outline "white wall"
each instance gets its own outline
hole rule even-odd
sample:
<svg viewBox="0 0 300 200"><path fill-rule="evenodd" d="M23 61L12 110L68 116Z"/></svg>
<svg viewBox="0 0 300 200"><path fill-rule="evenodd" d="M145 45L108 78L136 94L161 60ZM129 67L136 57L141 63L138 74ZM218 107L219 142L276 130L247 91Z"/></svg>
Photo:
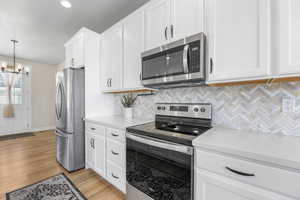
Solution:
<svg viewBox="0 0 300 200"><path fill-rule="evenodd" d="M64 61L62 62L56 66L57 70L58 71L62 71L63 70L65 66L65 62Z"/></svg>
<svg viewBox="0 0 300 200"><path fill-rule="evenodd" d="M34 130L40 129L55 128L55 77L57 69L57 66L33 62L28 60L18 59L17 62L26 65L30 65L32 68L31 75L31 120L32 118L31 124L31 128ZM11 61L11 58L0 56L0 61Z"/></svg>

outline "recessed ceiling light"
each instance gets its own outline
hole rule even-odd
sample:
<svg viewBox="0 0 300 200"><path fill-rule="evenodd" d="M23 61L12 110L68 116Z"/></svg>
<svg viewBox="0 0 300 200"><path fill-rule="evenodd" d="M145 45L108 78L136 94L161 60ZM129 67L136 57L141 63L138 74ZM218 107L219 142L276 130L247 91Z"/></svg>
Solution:
<svg viewBox="0 0 300 200"><path fill-rule="evenodd" d="M72 4L67 0L61 0L60 3L63 7L67 8L71 8L72 6Z"/></svg>

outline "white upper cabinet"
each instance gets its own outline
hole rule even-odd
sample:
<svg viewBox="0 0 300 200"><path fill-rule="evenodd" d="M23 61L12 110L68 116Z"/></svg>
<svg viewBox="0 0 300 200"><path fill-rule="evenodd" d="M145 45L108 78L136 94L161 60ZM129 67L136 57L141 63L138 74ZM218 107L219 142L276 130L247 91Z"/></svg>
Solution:
<svg viewBox="0 0 300 200"><path fill-rule="evenodd" d="M65 46L65 67L67 68L71 67L78 68L83 67L85 66L84 57L85 47L84 42L87 37L83 32L84 29L83 29L77 33Z"/></svg>
<svg viewBox="0 0 300 200"><path fill-rule="evenodd" d="M73 44L71 43L69 43L65 45L65 68L73 67L72 66L73 63L74 65L73 60Z"/></svg>
<svg viewBox="0 0 300 200"><path fill-rule="evenodd" d="M269 76L270 70L269 58L270 44L270 15L269 17L270 9L269 0L206 0L207 20L207 28L209 56L209 65L208 70L210 83L211 82L237 80L244 80Z"/></svg>
<svg viewBox="0 0 300 200"><path fill-rule="evenodd" d="M300 73L300 15L300 0L279 0L279 17L280 15L279 21L280 23L278 28L279 34L279 39L280 43L278 49L280 50L279 55L279 73L282 75L294 74L299 75Z"/></svg>
<svg viewBox="0 0 300 200"><path fill-rule="evenodd" d="M169 42L170 36L169 32L170 30L169 23L170 25L170 0L152 0L145 8L145 45L147 50L155 48L160 46L161 45Z"/></svg>
<svg viewBox="0 0 300 200"><path fill-rule="evenodd" d="M147 50L155 48L170 42L178 40L183 38L203 31L204 7L203 0L153 0L146 6L145 11L145 49Z"/></svg>
<svg viewBox="0 0 300 200"><path fill-rule="evenodd" d="M77 67L83 67L85 66L84 59L84 39L85 39L83 34L79 34L78 37L76 37L73 43L73 58L74 66Z"/></svg>
<svg viewBox="0 0 300 200"><path fill-rule="evenodd" d="M124 51L124 64L123 69L124 73L123 80L123 88L137 88L142 87L140 79L141 67L141 54L144 50L144 9L140 9L135 12L124 19L123 23L124 31L123 39Z"/></svg>
<svg viewBox="0 0 300 200"><path fill-rule="evenodd" d="M123 27L122 23L117 23L109 29L102 34L101 49L101 75L102 73L101 87L105 90L116 90L122 88L123 66Z"/></svg>
<svg viewBox="0 0 300 200"><path fill-rule="evenodd" d="M170 30L171 40L176 40L181 39L188 36L202 32L203 32L204 9L204 5L203 0L171 0L171 23Z"/></svg>

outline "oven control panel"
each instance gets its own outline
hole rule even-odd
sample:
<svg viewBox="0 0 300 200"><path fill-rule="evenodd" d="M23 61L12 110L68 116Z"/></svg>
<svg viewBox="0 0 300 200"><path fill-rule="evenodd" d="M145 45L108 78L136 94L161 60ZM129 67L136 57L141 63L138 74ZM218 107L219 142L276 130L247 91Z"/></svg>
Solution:
<svg viewBox="0 0 300 200"><path fill-rule="evenodd" d="M208 119L212 119L212 105L209 103L189 104L178 104L172 103L174 104L164 103L157 103L156 106L156 115L172 116L177 117L199 118Z"/></svg>

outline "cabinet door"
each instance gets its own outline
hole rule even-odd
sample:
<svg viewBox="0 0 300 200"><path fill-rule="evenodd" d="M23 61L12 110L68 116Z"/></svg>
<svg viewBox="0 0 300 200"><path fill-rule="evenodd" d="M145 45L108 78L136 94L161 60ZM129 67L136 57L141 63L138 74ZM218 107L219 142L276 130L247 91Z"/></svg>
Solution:
<svg viewBox="0 0 300 200"><path fill-rule="evenodd" d="M95 171L100 175L103 177L105 177L106 173L106 143L105 136L99 135L101 134L96 134L95 137Z"/></svg>
<svg viewBox="0 0 300 200"><path fill-rule="evenodd" d="M293 200L291 199L272 192L246 184L220 176L216 174L210 173L203 170L198 170L197 168L196 172L195 195L196 195L195 199L200 200L222 200L220 199L229 200Z"/></svg>
<svg viewBox="0 0 300 200"><path fill-rule="evenodd" d="M87 132L86 131L85 145L86 159L86 163L88 166L89 167L93 169L95 165L95 158L94 141L94 134Z"/></svg>
<svg viewBox="0 0 300 200"><path fill-rule="evenodd" d="M81 34L76 38L74 39L73 44L73 51L74 67L79 68L84 66L84 36L85 35Z"/></svg>
<svg viewBox="0 0 300 200"><path fill-rule="evenodd" d="M206 0L208 16L207 27L208 31L210 64L209 70L209 81L228 80L235 80L246 79L256 77L266 77L269 73L269 39L270 41L269 28L270 24L269 19L270 4L269 0Z"/></svg>
<svg viewBox="0 0 300 200"><path fill-rule="evenodd" d="M124 88L135 88L142 87L140 79L141 65L141 54L144 49L144 9L140 9L135 12L126 18L123 23L124 27L124 65L123 71L124 69L123 83Z"/></svg>
<svg viewBox="0 0 300 200"><path fill-rule="evenodd" d="M170 28L171 34L171 39L174 40L182 39L182 38L198 33L203 32L204 9L204 0L172 0L171 3L171 24Z"/></svg>
<svg viewBox="0 0 300 200"><path fill-rule="evenodd" d="M72 43L70 43L66 45L65 48L65 68L69 68L72 67L73 50L73 46Z"/></svg>
<svg viewBox="0 0 300 200"><path fill-rule="evenodd" d="M170 30L169 26L170 22L170 0L152 0L145 8L145 46L146 50L152 49L160 46L170 41Z"/></svg>
<svg viewBox="0 0 300 200"><path fill-rule="evenodd" d="M280 9L279 13L280 19L280 25L278 30L280 37L280 47L277 49L280 49L279 55L280 55L279 59L280 59L279 73L284 75L285 74L300 74L300 58L299 54L300 50L300 11L299 13L300 5L300 0L280 0L278 8Z"/></svg>
<svg viewBox="0 0 300 200"><path fill-rule="evenodd" d="M123 66L123 27L121 23L118 23L103 33L101 53L102 61L101 67L103 76L102 77L102 86L104 90L115 90L120 89L122 88Z"/></svg>

